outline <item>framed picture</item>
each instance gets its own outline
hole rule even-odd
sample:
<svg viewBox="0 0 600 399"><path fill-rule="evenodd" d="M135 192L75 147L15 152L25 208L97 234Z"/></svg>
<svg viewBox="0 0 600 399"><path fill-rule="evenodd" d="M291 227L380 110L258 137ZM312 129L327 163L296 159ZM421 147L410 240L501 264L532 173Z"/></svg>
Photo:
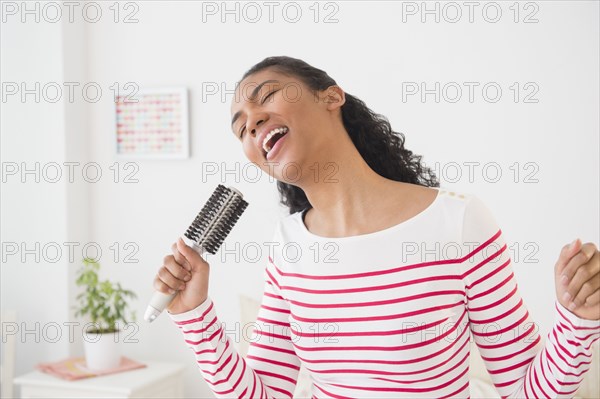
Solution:
<svg viewBox="0 0 600 399"><path fill-rule="evenodd" d="M141 89L134 94L117 96L115 103L115 144L117 157L122 158L178 159L189 158L189 148L188 99L187 88L181 87L171 87L173 88Z"/></svg>

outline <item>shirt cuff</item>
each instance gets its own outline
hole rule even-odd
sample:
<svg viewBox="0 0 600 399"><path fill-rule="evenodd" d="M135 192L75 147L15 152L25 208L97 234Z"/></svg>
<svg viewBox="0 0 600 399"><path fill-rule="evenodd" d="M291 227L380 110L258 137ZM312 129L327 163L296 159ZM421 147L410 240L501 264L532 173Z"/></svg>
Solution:
<svg viewBox="0 0 600 399"><path fill-rule="evenodd" d="M562 306L558 300L555 300L555 305L558 312L558 316L563 320L568 322L572 327L586 329L590 329L590 331L598 330L600 333L600 320L590 320L584 319L579 317L563 306Z"/></svg>
<svg viewBox="0 0 600 399"><path fill-rule="evenodd" d="M209 317L209 313L212 313L214 310L214 306L211 298L207 296L207 299L202 303L195 308L185 312L173 314L167 311L167 313L171 319L178 324L187 324L193 322L201 322L205 320Z"/></svg>

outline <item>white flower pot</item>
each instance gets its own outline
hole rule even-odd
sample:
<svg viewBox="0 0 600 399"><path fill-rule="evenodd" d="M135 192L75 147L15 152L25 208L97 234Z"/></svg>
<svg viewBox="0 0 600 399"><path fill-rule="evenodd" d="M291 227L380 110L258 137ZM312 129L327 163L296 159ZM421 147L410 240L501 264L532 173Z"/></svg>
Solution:
<svg viewBox="0 0 600 399"><path fill-rule="evenodd" d="M114 332L112 333L102 333L104 334L88 333L84 334L84 347L86 363L88 369L97 371L109 369L119 366L121 359L121 352L119 342L119 332Z"/></svg>

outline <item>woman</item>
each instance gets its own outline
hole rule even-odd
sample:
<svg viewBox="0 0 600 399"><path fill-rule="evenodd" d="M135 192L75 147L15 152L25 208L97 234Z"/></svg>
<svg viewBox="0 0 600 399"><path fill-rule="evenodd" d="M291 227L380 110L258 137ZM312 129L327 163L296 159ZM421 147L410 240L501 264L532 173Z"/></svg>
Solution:
<svg viewBox="0 0 600 399"><path fill-rule="evenodd" d="M505 397L572 397L591 361L590 345L600 337L600 258L595 244L576 242L563 248L555 268L556 285L555 324L544 346L520 296L504 238L491 212L475 195L442 190L430 170L420 165L420 158L404 148L403 136L392 131L386 119L370 111L363 102L343 91L326 73L292 57L268 57L245 73L238 85L232 107L232 128L249 160L277 179L282 201L291 212L278 223L274 238L279 243L294 243L301 256L293 259L275 250L266 265L264 295L247 358L240 357L224 332L208 293L209 265L181 240L172 246L173 255L167 256L153 283L159 292L180 291L168 309L171 318L180 327L206 381L218 397L292 397L301 361L311 373L314 397L469 397L469 338L474 339L499 394ZM315 244L321 251L316 257Z"/></svg>

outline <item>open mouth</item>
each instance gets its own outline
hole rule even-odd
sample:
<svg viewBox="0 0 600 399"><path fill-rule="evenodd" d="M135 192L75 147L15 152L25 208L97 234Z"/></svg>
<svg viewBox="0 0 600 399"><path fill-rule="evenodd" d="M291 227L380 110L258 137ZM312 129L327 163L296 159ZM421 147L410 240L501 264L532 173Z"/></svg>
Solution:
<svg viewBox="0 0 600 399"><path fill-rule="evenodd" d="M284 128L279 128L274 131L267 136L268 137L266 141L263 146L263 155L266 159L268 153L273 149L278 140L285 136L288 132L290 130L286 127L282 127Z"/></svg>

